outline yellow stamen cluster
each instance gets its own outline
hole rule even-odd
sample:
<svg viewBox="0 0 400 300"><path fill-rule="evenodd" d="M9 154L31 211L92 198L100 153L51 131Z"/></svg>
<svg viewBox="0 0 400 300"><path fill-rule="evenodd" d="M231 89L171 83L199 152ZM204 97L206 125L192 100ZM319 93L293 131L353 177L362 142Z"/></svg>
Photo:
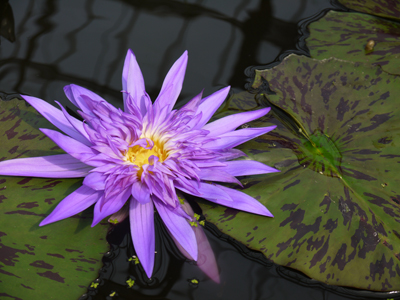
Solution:
<svg viewBox="0 0 400 300"><path fill-rule="evenodd" d="M154 146L150 149L146 149L138 145L129 148L125 155L125 161L133 163L139 167L138 175L139 179L143 171L142 166L146 164L151 164L148 159L152 156L158 157L159 161L162 162L166 160L168 156L168 154L161 143L154 142ZM146 146L149 148L149 144Z"/></svg>

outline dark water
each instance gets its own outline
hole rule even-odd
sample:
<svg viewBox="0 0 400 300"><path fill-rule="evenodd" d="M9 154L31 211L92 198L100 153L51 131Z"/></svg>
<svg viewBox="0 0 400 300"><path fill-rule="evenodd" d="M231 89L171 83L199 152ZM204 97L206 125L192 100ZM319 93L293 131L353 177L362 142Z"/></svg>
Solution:
<svg viewBox="0 0 400 300"><path fill-rule="evenodd" d="M135 52L145 78L147 91L154 100L165 75L172 64L185 50L189 50L189 62L181 98L181 103L205 89L204 96L230 84L235 92L243 91L252 69L247 67L265 65L277 60L283 52L295 51L307 54L305 47L297 44L305 31L299 33L298 22L338 5L327 0L228 0L190 1L158 0L130 1L92 0L79 1L27 0L22 1L0 1L1 32L0 59L0 92L8 94L21 93L35 96L50 101L57 99L64 105L70 106L62 90L63 86L72 83L84 86L99 94L116 106L122 107L121 86L121 75L124 58L128 47ZM97 289L89 288L87 293L82 299L287 299L324 299L333 300L356 299L380 299L393 298L386 295L328 286L312 280L292 270L269 263L262 254L250 250L220 232L211 224L207 224L205 230L217 258L221 280L219 285L207 278L195 264L185 261L168 237L161 222L157 219L157 259L153 281L146 280L141 271L128 262L128 258L134 254L126 221L113 228L108 237L112 250L105 255ZM137 282L132 289L126 289L126 278L132 278ZM198 280L198 284L191 283L192 278ZM115 291L115 297L108 296Z"/></svg>
<svg viewBox="0 0 400 300"><path fill-rule="evenodd" d="M267 64L275 60L283 51L296 49L298 37L298 21L331 6L328 0L261 0L157 1L110 1L102 0L40 1L10 1L14 16L15 28L15 43L2 38L0 50L0 91L8 93L24 93L51 101L58 98L64 105L68 103L61 87L71 83L82 85L101 95L114 104L121 106L121 72L127 49L131 48L136 55L145 78L147 91L154 99L170 66L185 50L189 50L189 61L181 99L185 100L205 89L204 94L208 95L222 87L232 85L236 91L243 89L246 79L243 72L249 66Z"/></svg>

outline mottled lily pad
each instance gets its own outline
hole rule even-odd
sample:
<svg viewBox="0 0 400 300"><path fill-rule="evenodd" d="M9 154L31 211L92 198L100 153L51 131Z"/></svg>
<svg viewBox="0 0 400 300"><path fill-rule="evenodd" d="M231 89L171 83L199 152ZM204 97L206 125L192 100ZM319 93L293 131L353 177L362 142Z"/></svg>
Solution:
<svg viewBox="0 0 400 300"><path fill-rule="evenodd" d="M275 215L274 219L258 216L203 202L201 206L207 219L217 225L219 229L253 249L259 250L276 263L297 269L311 277L329 284L347 286L378 291L400 290L400 175L400 114L399 110L400 78L383 72L380 67L334 59L317 60L291 54L279 65L269 70L257 71L253 87L258 88L267 81L271 90L277 94L267 96L276 118L269 116L254 122L249 126L264 126L270 122L278 124L278 128L266 135L242 145L242 149L252 158L278 168L282 172L242 178L243 191L259 200ZM257 107L256 101L248 99L241 103L241 109ZM232 100L230 110L238 110L237 101Z"/></svg>
<svg viewBox="0 0 400 300"><path fill-rule="evenodd" d="M381 66L383 70L389 73L399 75L400 73L400 23L390 21L364 14L331 11L321 19L309 25L310 36L305 40L310 51L311 57L321 59L333 57L351 61L369 63Z"/></svg>
<svg viewBox="0 0 400 300"><path fill-rule="evenodd" d="M339 0L340 3L349 8L358 11L365 13L382 17L394 19L398 21L400 18L400 2L396 0Z"/></svg>
<svg viewBox="0 0 400 300"><path fill-rule="evenodd" d="M93 228L90 227L92 214L88 211L74 217L42 227L38 226L41 220L52 211L60 200L80 186L82 179L53 179L12 177L0 176L0 299L76 299L85 292L90 282L97 278L102 256L109 249L105 238L107 230L106 222ZM56 145L37 129L42 127L47 128L52 127L50 123L36 112L32 107L28 107L23 100L14 99L10 101L0 100L0 160L24 157L59 154L64 153Z"/></svg>

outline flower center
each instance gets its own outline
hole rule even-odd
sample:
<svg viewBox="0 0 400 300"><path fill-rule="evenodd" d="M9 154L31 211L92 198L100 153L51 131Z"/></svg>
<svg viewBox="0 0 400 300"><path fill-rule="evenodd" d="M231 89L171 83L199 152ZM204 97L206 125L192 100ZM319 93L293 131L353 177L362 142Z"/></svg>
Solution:
<svg viewBox="0 0 400 300"><path fill-rule="evenodd" d="M155 155L154 156L158 157L159 161L162 162L168 157L167 153L163 147L164 146L157 143L155 141L152 149L146 149L138 145L132 147L128 149L127 153L125 155L125 160L130 162L136 165L142 170L142 166L146 164L153 164L149 162L150 155L151 156Z"/></svg>

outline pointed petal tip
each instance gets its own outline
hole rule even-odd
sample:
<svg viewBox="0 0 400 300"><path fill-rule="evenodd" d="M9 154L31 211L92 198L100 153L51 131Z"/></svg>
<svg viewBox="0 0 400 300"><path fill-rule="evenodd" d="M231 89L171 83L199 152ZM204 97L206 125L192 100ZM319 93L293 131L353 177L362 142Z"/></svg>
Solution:
<svg viewBox="0 0 400 300"><path fill-rule="evenodd" d="M40 221L39 227L45 226L46 225L50 223L51 222L47 222L45 218L41 223Z"/></svg>
<svg viewBox="0 0 400 300"><path fill-rule="evenodd" d="M37 99L41 100L43 99L37 98L32 96L24 95L21 94L20 96L32 106L34 105L30 102L32 101L33 102Z"/></svg>
<svg viewBox="0 0 400 300"><path fill-rule="evenodd" d="M48 132L55 131L47 128L38 128L42 133L46 134L46 132Z"/></svg>
<svg viewBox="0 0 400 300"><path fill-rule="evenodd" d="M196 246L196 251L191 253L190 253L194 260L195 261L197 262L198 260L198 250Z"/></svg>
<svg viewBox="0 0 400 300"><path fill-rule="evenodd" d="M146 274L149 279L152 277L153 269L153 265L150 269L149 267L144 265L143 263L142 266Z"/></svg>
<svg viewBox="0 0 400 300"><path fill-rule="evenodd" d="M268 217L274 218L274 215L265 207L264 211L260 212L255 212L258 214Z"/></svg>
<svg viewBox="0 0 400 300"><path fill-rule="evenodd" d="M70 84L63 87L63 89L65 94L67 94L67 92L71 90L71 85L73 84Z"/></svg>
<svg viewBox="0 0 400 300"><path fill-rule="evenodd" d="M39 226L41 227L47 225L51 223L53 223L57 221L59 221L59 219L54 219L54 217L50 218L51 216L51 214L49 215L44 219L40 222Z"/></svg>
<svg viewBox="0 0 400 300"><path fill-rule="evenodd" d="M154 206L152 202L145 204L141 204L137 201L131 198L129 206L129 216L130 220L131 236L134 248L139 261L148 277L151 278L154 266L155 254L155 240L154 217Z"/></svg>
<svg viewBox="0 0 400 300"><path fill-rule="evenodd" d="M91 226L92 227L96 226L102 219L99 220L98 217L93 216L93 220Z"/></svg>
<svg viewBox="0 0 400 300"><path fill-rule="evenodd" d="M125 60L125 63L129 63L130 59L132 58L136 60L136 57L134 53L131 49L128 49L127 52Z"/></svg>
<svg viewBox="0 0 400 300"><path fill-rule="evenodd" d="M221 92L226 92L226 94L228 94L231 88L231 86L227 86L219 90Z"/></svg>
<svg viewBox="0 0 400 300"><path fill-rule="evenodd" d="M183 68L185 72L188 60L188 52L186 49L181 56L177 59L175 63L177 62L181 62L183 64ZM184 77L184 72L183 75Z"/></svg>
<svg viewBox="0 0 400 300"><path fill-rule="evenodd" d="M264 107L266 108L262 108L258 111L263 111L264 115L264 116L270 112L271 111L271 107Z"/></svg>

